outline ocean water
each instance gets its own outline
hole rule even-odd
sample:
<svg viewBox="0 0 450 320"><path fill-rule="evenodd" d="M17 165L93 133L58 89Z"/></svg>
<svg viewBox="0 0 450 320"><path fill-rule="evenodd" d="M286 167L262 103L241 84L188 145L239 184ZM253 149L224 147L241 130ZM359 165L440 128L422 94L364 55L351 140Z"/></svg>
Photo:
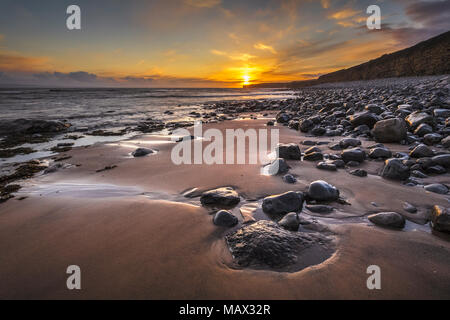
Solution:
<svg viewBox="0 0 450 320"><path fill-rule="evenodd" d="M165 120L189 120L188 114L193 111L198 110L200 106L220 101L236 101L293 98L293 91L287 91L264 89L253 90L249 89L135 89L122 88L118 89L0 89L0 104L1 120L14 120L19 118L57 120L66 120L76 127L86 127L90 129L121 128L135 125L141 121L149 118ZM167 109L175 113L172 115L163 114Z"/></svg>
<svg viewBox="0 0 450 320"><path fill-rule="evenodd" d="M129 138L140 133L131 131L122 136L89 136L86 132L103 129L113 131L135 126L146 119L153 119L166 121L193 121L197 118L193 118L188 114L193 111L201 111L202 106L224 101L273 100L286 99L295 97L293 91L264 89L132 89L125 88L115 89L50 89L20 88L8 89L0 88L0 121L13 121L19 118L67 121L72 124L70 130L72 134L81 134L82 138L77 140L65 139L63 134L47 142L35 144L25 144L21 147L31 147L35 152L24 155L19 155L9 158L0 158L0 165L26 161L56 155L50 149L60 143L74 143L74 147L89 145L100 142L114 142ZM172 111L171 116L163 113L168 110Z"/></svg>

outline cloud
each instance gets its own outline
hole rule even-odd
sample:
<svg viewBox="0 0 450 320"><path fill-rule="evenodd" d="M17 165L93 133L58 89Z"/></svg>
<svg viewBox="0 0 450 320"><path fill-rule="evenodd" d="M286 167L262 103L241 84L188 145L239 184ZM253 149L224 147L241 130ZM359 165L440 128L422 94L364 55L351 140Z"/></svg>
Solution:
<svg viewBox="0 0 450 320"><path fill-rule="evenodd" d="M33 57L25 56L12 52L0 52L0 70L5 71L32 71L45 70L49 67L48 65L49 59L45 57Z"/></svg>
<svg viewBox="0 0 450 320"><path fill-rule="evenodd" d="M258 43L254 45L254 48L261 50L265 50L269 51L274 54L276 54L277 53L275 49L272 46L263 44L264 43Z"/></svg>
<svg viewBox="0 0 450 320"><path fill-rule="evenodd" d="M226 52L214 49L210 51L210 52L215 55L227 57L228 59L242 61L247 61L251 59L256 58L256 56L249 54L245 53L235 54L229 54Z"/></svg>
<svg viewBox="0 0 450 320"><path fill-rule="evenodd" d="M329 15L328 17L332 19L339 20L346 19L354 16L360 13L361 12L350 8L346 8L338 11L336 11L330 14Z"/></svg>
<svg viewBox="0 0 450 320"><path fill-rule="evenodd" d="M205 8L211 8L221 4L221 0L184 0L185 3L192 6L196 7Z"/></svg>
<svg viewBox="0 0 450 320"><path fill-rule="evenodd" d="M326 9L330 8L331 2L331 0L321 0L321 4L324 9Z"/></svg>

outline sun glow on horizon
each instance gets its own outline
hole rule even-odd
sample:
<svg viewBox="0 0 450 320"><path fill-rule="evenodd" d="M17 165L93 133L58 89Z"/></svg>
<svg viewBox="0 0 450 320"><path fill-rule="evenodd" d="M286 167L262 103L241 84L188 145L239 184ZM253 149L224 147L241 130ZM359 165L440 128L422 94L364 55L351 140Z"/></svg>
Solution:
<svg viewBox="0 0 450 320"><path fill-rule="evenodd" d="M243 85L249 85L250 83L250 76L248 75L244 75L243 78Z"/></svg>

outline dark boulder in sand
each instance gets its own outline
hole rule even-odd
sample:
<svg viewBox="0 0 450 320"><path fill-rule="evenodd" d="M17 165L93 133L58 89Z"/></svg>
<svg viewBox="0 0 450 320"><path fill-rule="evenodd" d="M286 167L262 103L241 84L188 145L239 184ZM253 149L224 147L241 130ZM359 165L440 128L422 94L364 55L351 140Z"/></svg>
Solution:
<svg viewBox="0 0 450 320"><path fill-rule="evenodd" d="M354 161L359 162L359 163L364 161L366 157L366 155L365 151L360 148L352 148L354 149L350 149L342 151L341 156L342 160L344 160L347 164L347 162Z"/></svg>
<svg viewBox="0 0 450 320"><path fill-rule="evenodd" d="M450 209L437 205L435 205L432 209L430 218L431 222L431 225L433 229L439 231L450 232Z"/></svg>
<svg viewBox="0 0 450 320"><path fill-rule="evenodd" d="M389 158L392 156L392 152L388 149L384 147L377 147L369 150L369 157L373 159L388 158Z"/></svg>
<svg viewBox="0 0 450 320"><path fill-rule="evenodd" d="M353 138L345 138L339 142L339 146L343 149L345 149L349 147L356 147L361 145L361 141L359 139Z"/></svg>
<svg viewBox="0 0 450 320"><path fill-rule="evenodd" d="M367 171L366 171L362 169L356 169L349 172L349 173L355 176L360 177L367 177L368 174Z"/></svg>
<svg viewBox="0 0 450 320"><path fill-rule="evenodd" d="M292 175L291 174L287 174L285 175L284 175L282 179L283 179L283 181L287 183L292 184L296 183L297 179Z"/></svg>
<svg viewBox="0 0 450 320"><path fill-rule="evenodd" d="M0 121L0 135L4 135L27 134L53 134L60 133L65 131L71 126L69 123L57 121L47 120L20 119L19 119L12 121L3 120L5 121Z"/></svg>
<svg viewBox="0 0 450 320"><path fill-rule="evenodd" d="M142 157L147 155L150 154L154 153L154 151L150 149L146 148L139 148L132 152L133 157Z"/></svg>
<svg viewBox="0 0 450 320"><path fill-rule="evenodd" d="M405 180L409 177L410 173L409 167L403 164L403 162L399 159L393 158L385 160L385 165L380 175L384 178L396 180Z"/></svg>
<svg viewBox="0 0 450 320"><path fill-rule="evenodd" d="M406 119L405 119L410 128L414 130L415 129L420 125L424 123L431 125L434 125L434 118L430 115L424 112L416 111L407 116Z"/></svg>
<svg viewBox="0 0 450 320"><path fill-rule="evenodd" d="M300 221L298 215L299 214L295 212L291 212L284 216L278 223L280 226L287 230L294 231L298 231L299 225L300 225Z"/></svg>
<svg viewBox="0 0 450 320"><path fill-rule="evenodd" d="M403 207L404 210L410 213L415 213L417 212L417 208L413 205L407 202L404 202Z"/></svg>
<svg viewBox="0 0 450 320"><path fill-rule="evenodd" d="M443 136L437 133L428 133L430 134L426 134L423 138L424 143L427 145L431 146L436 144L438 143L442 140Z"/></svg>
<svg viewBox="0 0 450 320"><path fill-rule="evenodd" d="M439 194L447 194L449 190L448 187L442 184L436 183L432 184L431 184L424 186L424 189L427 191Z"/></svg>
<svg viewBox="0 0 450 320"><path fill-rule="evenodd" d="M278 157L281 158L289 160L300 160L301 158L301 151L298 145L294 143L289 143L291 144L278 144L276 151L278 153Z"/></svg>
<svg viewBox="0 0 450 320"><path fill-rule="evenodd" d="M432 157L432 161L433 163L441 166L446 168L450 168L450 154L441 154L443 155L439 155Z"/></svg>
<svg viewBox="0 0 450 320"><path fill-rule="evenodd" d="M354 115L350 116L350 121L353 127L359 127L357 126L365 125L369 127L369 128L373 128L376 123L376 122L380 120L378 116L370 112L366 112Z"/></svg>
<svg viewBox="0 0 450 320"><path fill-rule="evenodd" d="M305 208L312 212L316 213L320 213L324 214L331 213L334 209L334 207L326 205L306 205Z"/></svg>
<svg viewBox="0 0 450 320"><path fill-rule="evenodd" d="M220 210L215 214L213 219L213 223L218 226L228 227L232 227L236 225L238 223L238 219L231 212L224 210Z"/></svg>
<svg viewBox="0 0 450 320"><path fill-rule="evenodd" d="M337 171L337 166L333 162L327 161L321 161L323 162L319 162L316 166L318 169L330 171Z"/></svg>
<svg viewBox="0 0 450 320"><path fill-rule="evenodd" d="M314 200L319 201L334 201L338 199L339 197L339 191L337 188L326 182L321 180L319 180L311 183L308 189L308 197Z"/></svg>
<svg viewBox="0 0 450 320"><path fill-rule="evenodd" d="M286 230L275 223L271 221L261 220L249 225L244 226L232 234L227 236L226 240L233 257L238 264L243 267L270 268L284 268L295 265L298 262L299 256L304 250L317 245L326 249L332 240L318 233L293 232Z"/></svg>
<svg viewBox="0 0 450 320"><path fill-rule="evenodd" d="M450 149L450 135L441 140L441 143L443 147L448 149L449 147Z"/></svg>
<svg viewBox="0 0 450 320"><path fill-rule="evenodd" d="M296 212L302 210L304 201L302 193L291 191L285 193L271 196L264 198L262 205L263 211L269 214L275 215L284 214L291 212Z"/></svg>
<svg viewBox="0 0 450 320"><path fill-rule="evenodd" d="M399 228L399 229L403 228L405 224L405 220L403 216L395 212L382 212L377 214L369 215L368 217L369 221L377 225L379 225L394 228Z"/></svg>
<svg viewBox="0 0 450 320"><path fill-rule="evenodd" d="M314 125L313 121L309 120L310 119L305 119L299 123L299 127L300 131L304 132L305 133L312 129Z"/></svg>
<svg viewBox="0 0 450 320"><path fill-rule="evenodd" d="M240 198L237 192L230 187L224 187L204 192L201 197L200 200L203 205L211 205L232 206L237 204L240 202Z"/></svg>
<svg viewBox="0 0 450 320"><path fill-rule="evenodd" d="M415 129L414 134L419 136L422 137L425 135L433 132L433 128L429 125L425 123L422 123Z"/></svg>
<svg viewBox="0 0 450 320"><path fill-rule="evenodd" d="M406 124L404 120L399 118L393 118L391 119L381 120L376 123L372 131L372 134L377 142L388 143L395 142L399 142L405 139L407 135L407 128Z"/></svg>
<svg viewBox="0 0 450 320"><path fill-rule="evenodd" d="M306 161L316 161L323 160L323 154L320 152L312 152L305 154L303 159Z"/></svg>
<svg viewBox="0 0 450 320"><path fill-rule="evenodd" d="M414 158L417 158L430 157L434 156L434 152L429 147L424 144L419 144L411 151L409 155Z"/></svg>

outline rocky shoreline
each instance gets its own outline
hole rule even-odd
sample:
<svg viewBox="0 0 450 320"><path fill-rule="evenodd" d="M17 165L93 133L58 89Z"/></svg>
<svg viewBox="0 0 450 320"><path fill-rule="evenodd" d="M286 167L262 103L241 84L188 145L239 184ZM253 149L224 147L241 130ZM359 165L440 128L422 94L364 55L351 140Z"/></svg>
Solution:
<svg viewBox="0 0 450 320"><path fill-rule="evenodd" d="M355 85L344 88L308 88L298 91L298 98L280 101L225 102L207 106L195 116L210 128L247 127L280 129L281 138L273 168L268 175L260 175L261 164L250 166L174 166L170 161L170 150L175 142L171 141L170 132L181 126L191 130L191 122L169 123L153 120L145 124L144 135L115 143L73 148L70 144L58 146L57 156L10 166L0 178L1 194L0 215L22 210L29 203L51 203L68 194L37 197L30 190L30 177L32 184L62 188L64 184L85 182L138 187L143 189L141 197L151 197L152 201L167 201L166 205L177 203L200 210L198 227L192 227L200 235L205 228L211 232L206 243L219 243L225 246L227 253L220 252L220 258L225 260L224 266L233 270L262 270L279 274L302 274L312 267L325 268L331 263L339 265L339 259L352 245L344 230L349 229L380 242L398 238L405 246L424 237L436 251L450 252L450 142L450 87L448 75L424 79L401 79L386 86L368 87ZM67 125L62 122L54 126L42 123L49 138L53 134L69 134ZM165 216L162 208L159 228L179 223L175 217ZM370 257L363 246L346 263L352 264L358 253L365 262ZM436 265L449 268L446 254L435 255ZM405 249L405 262L417 255L411 249ZM376 255L381 262L391 256L387 251ZM448 272L440 270L441 282L450 279ZM25 132L32 135L35 127L27 123ZM87 209L74 204L74 211L83 212ZM154 204L148 203L147 209L152 212ZM450 292L442 290L443 296L450 296ZM419 235L410 230L426 231ZM123 196L116 192L117 202ZM49 212L43 207L42 214Z"/></svg>

